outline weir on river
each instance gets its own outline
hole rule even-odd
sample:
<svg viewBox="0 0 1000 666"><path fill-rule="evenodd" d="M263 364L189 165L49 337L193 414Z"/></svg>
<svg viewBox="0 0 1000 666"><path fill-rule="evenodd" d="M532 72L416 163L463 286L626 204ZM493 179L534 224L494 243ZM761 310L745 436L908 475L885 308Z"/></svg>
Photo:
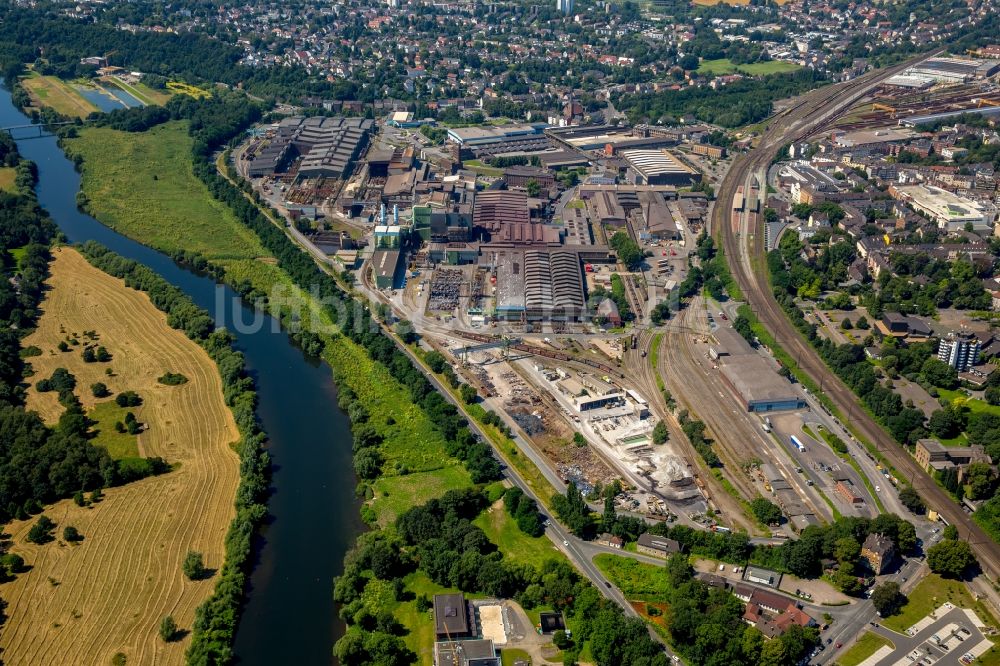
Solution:
<svg viewBox="0 0 1000 666"><path fill-rule="evenodd" d="M241 664L331 664L333 643L343 630L332 599L332 581L341 569L344 554L362 527L355 497L349 422L336 405L336 390L329 367L299 350L268 316L263 326L233 325L238 321L252 322L256 316L231 289L177 265L169 257L118 234L77 209L75 199L81 179L52 136L16 138L20 154L38 165L37 199L72 243L95 240L117 253L148 266L186 294L236 335L236 347L245 354L248 368L257 383L260 419L269 439L268 449L273 459L272 495L268 502L269 518L256 544L255 565L234 648ZM0 88L0 127L24 125L32 122L13 105L9 91Z"/></svg>

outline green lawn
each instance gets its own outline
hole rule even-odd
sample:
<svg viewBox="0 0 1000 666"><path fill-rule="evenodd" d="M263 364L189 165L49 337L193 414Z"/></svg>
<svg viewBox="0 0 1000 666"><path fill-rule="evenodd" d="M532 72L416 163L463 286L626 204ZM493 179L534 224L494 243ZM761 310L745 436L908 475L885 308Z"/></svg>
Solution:
<svg viewBox="0 0 1000 666"><path fill-rule="evenodd" d="M508 514L501 502L480 514L472 523L482 529L490 540L505 554L505 558L515 562L530 564L539 569L547 559L564 558L563 554L556 548L552 541L545 536L535 538L524 534L518 527L516 523Z"/></svg>
<svg viewBox="0 0 1000 666"><path fill-rule="evenodd" d="M114 400L97 403L87 416L97 422L91 429L98 434L91 441L94 445L104 447L113 460L118 460L139 456L136 435L117 432L114 427L116 422L123 422L127 413L135 408L123 408L118 406Z"/></svg>
<svg viewBox="0 0 1000 666"><path fill-rule="evenodd" d="M973 412L983 412L1000 416L1000 405L991 405L982 400L967 398L964 392L960 390L954 390L938 389L940 397L945 398L950 402L957 398L961 398L965 399L964 406Z"/></svg>
<svg viewBox="0 0 1000 666"><path fill-rule="evenodd" d="M523 650L512 648L508 648L501 651L501 660L502 666L512 666L517 660L522 660L530 664L533 663L528 653Z"/></svg>
<svg viewBox="0 0 1000 666"><path fill-rule="evenodd" d="M256 236L238 221L226 205L214 199L205 186L192 172L191 141L185 121L168 122L142 133L128 133L105 128L85 128L78 137L65 142L69 153L81 155L84 159L82 190L89 199L89 210L103 223L143 243L167 252L186 250L198 252L210 259L249 258L269 255Z"/></svg>
<svg viewBox="0 0 1000 666"><path fill-rule="evenodd" d="M965 394L962 390L956 390L938 389L940 397L946 399L951 402L958 398L965 399L964 406L971 412L985 413L1000 416L1000 406L991 405L982 400L967 398ZM966 434L963 432L955 437L946 439L940 439L941 443L947 446L968 446L968 440Z"/></svg>
<svg viewBox="0 0 1000 666"><path fill-rule="evenodd" d="M416 610L416 599L400 603L393 612L393 617L399 621L408 631L404 638L406 645L419 656L417 663L423 666L433 666L433 646L435 639L433 610L422 611ZM430 599L436 594L459 591L438 586L422 573L418 572L406 576L407 589L416 596L423 595Z"/></svg>
<svg viewBox="0 0 1000 666"><path fill-rule="evenodd" d="M696 72L703 74L716 74L714 75L729 74L735 72L736 68L730 60L726 58L711 60L702 60Z"/></svg>
<svg viewBox="0 0 1000 666"><path fill-rule="evenodd" d="M659 352L663 334L661 333L656 333L653 337L649 353L650 363L654 370L657 387L662 393L665 389L665 384L659 370Z"/></svg>
<svg viewBox="0 0 1000 666"><path fill-rule="evenodd" d="M968 439L965 433L960 433L956 437L944 439L939 437L939 441L945 446L961 447L968 446Z"/></svg>
<svg viewBox="0 0 1000 666"><path fill-rule="evenodd" d="M504 170L497 168L491 167L485 164L480 160L468 160L463 163L464 167L477 173L483 175L497 177L502 176Z"/></svg>
<svg viewBox="0 0 1000 666"><path fill-rule="evenodd" d="M472 486L469 476L464 467L456 463L450 466L423 473L415 473L403 476L383 476L373 482L374 497L373 506L377 516L379 526L384 526L393 522L398 515L415 506L421 505L431 499L439 497L449 490Z"/></svg>
<svg viewBox="0 0 1000 666"><path fill-rule="evenodd" d="M605 553L601 553L594 558L594 563L608 579L630 600L643 600L647 599L660 600L665 599L666 573L665 567L644 563L628 557Z"/></svg>
<svg viewBox="0 0 1000 666"><path fill-rule="evenodd" d="M894 648L893 643L887 639L877 634L870 632L865 632L851 648L841 657L837 661L838 666L856 666L872 655L882 646L889 646Z"/></svg>
<svg viewBox="0 0 1000 666"><path fill-rule="evenodd" d="M727 58L711 60L703 60L700 64L697 72L701 74L711 74L720 75L738 72L753 76L764 76L772 74L792 72L801 68L798 64L781 61L773 61L739 65L735 65Z"/></svg>
<svg viewBox="0 0 1000 666"><path fill-rule="evenodd" d="M14 260L15 264L19 266L21 261L26 253L26 246L21 247L8 249L8 252Z"/></svg>
<svg viewBox="0 0 1000 666"><path fill-rule="evenodd" d="M415 597L412 601L401 602L393 609L391 605L387 605L394 618L402 624L408 632L404 637L405 644L418 655L417 663L421 666L433 666L433 645L435 640L433 611L429 610L422 612L417 610ZM421 595L431 599L437 594L460 592L457 588L447 588L437 585L421 572L416 572L405 576L406 589L416 597ZM482 595L466 594L466 598L481 598Z"/></svg>
<svg viewBox="0 0 1000 666"><path fill-rule="evenodd" d="M908 601L899 614L885 619L881 623L887 628L902 633L937 607L949 601L958 607L973 609L984 623L995 625L996 621L981 603L975 601L961 581L945 579L937 574L929 574L908 596Z"/></svg>
<svg viewBox="0 0 1000 666"><path fill-rule="evenodd" d="M801 68L798 64L781 61L770 61L737 66L739 70L752 76L763 76L772 74L793 72Z"/></svg>

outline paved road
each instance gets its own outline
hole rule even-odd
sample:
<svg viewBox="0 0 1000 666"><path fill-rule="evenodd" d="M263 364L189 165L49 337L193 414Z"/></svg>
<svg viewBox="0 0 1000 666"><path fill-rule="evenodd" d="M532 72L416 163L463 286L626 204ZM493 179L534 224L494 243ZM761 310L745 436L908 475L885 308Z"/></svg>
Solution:
<svg viewBox="0 0 1000 666"><path fill-rule="evenodd" d="M637 613L618 588L608 582L592 561L593 553L586 555L584 549L588 543L572 535L552 517L546 530L546 535L560 548L579 571L590 580L603 595L622 607L626 614L633 617L639 617ZM466 411L461 403L454 398L435 376L412 351L387 332L387 336L396 344L397 348L408 356L415 366L421 370L436 389L464 415L469 423L469 428L484 441L490 443L491 441ZM287 225L283 228L303 250L309 253L324 270L328 271L330 267L329 259L293 228ZM541 503L517 470L509 466L505 466L504 475L530 497ZM518 446L530 458L533 451L530 447ZM661 639L651 630L650 635L656 640L662 643ZM669 649L663 646L668 655L672 655ZM546 468L542 465L538 465L542 470Z"/></svg>
<svg viewBox="0 0 1000 666"><path fill-rule="evenodd" d="M622 607L627 616L640 617L619 589L608 582L592 560L595 553L591 548L591 544L574 536L557 522L554 517L550 517L546 534L566 555L576 568L588 578L602 594ZM465 412L464 405L457 401L438 379L411 350L390 335L397 347L408 356L415 366L419 368L443 396L464 414L469 422L469 428L484 441L490 443L491 441L470 416ZM506 465L504 475L522 490L525 494L542 504L515 468ZM652 629L648 629L650 636L661 644L669 657L673 654L658 635Z"/></svg>
<svg viewBox="0 0 1000 666"><path fill-rule="evenodd" d="M1000 572L1000 547L967 515L865 411L859 408L856 396L824 363L815 350L795 329L774 298L764 270L759 269L764 260L763 234L760 229L734 229L729 218L737 186L747 185L752 178L763 180L767 167L783 145L793 140L809 136L873 89L884 79L913 64L912 61L861 77L850 82L820 89L802 96L799 101L775 119L754 151L737 157L719 192L719 203L713 211L712 227L721 237L733 275L751 306L763 324L798 362L803 371L824 388L824 392L843 415L847 415L855 431L874 444L899 472L909 479L928 504L959 529L962 538L970 542L982 567L994 577Z"/></svg>
<svg viewBox="0 0 1000 666"><path fill-rule="evenodd" d="M835 622L822 637L827 649L811 661L812 664L834 664L837 657L847 650L866 629L871 627L871 622L879 622L879 617L870 601L863 600L858 604L852 607L852 612L845 614L835 614L831 609L831 613L835 618ZM907 559L896 572L883 580L899 582L904 595L910 592L927 572L923 563L913 559ZM835 647L837 643L843 644L841 650Z"/></svg>

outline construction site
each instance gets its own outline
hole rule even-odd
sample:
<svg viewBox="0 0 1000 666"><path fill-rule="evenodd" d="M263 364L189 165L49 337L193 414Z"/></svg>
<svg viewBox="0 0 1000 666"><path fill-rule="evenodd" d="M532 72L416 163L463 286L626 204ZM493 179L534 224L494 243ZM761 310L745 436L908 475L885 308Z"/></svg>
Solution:
<svg viewBox="0 0 1000 666"><path fill-rule="evenodd" d="M617 479L628 492L627 501L629 510L662 520L675 518L679 512L688 517L703 514L707 506L689 465L674 443L653 444L652 431L658 420L651 415L647 399L626 384L619 367L621 355L630 347L631 336L592 338L585 342L571 338L548 338L525 340L508 336L498 340L466 334L481 339L445 348L462 376L480 391L488 408L508 416L514 427L546 458L563 483L574 482L585 495ZM602 359L580 358L581 354Z"/></svg>

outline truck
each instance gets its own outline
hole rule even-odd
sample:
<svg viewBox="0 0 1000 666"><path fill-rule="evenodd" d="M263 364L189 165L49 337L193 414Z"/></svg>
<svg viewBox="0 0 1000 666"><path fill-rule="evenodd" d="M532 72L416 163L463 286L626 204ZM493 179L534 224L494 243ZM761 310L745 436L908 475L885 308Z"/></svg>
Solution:
<svg viewBox="0 0 1000 666"><path fill-rule="evenodd" d="M796 436L792 435L790 438L791 443L801 452L805 452L806 448L804 445Z"/></svg>
<svg viewBox="0 0 1000 666"><path fill-rule="evenodd" d="M772 425L769 417L765 417L765 418L761 425L762 430L766 433L770 433L772 429Z"/></svg>

